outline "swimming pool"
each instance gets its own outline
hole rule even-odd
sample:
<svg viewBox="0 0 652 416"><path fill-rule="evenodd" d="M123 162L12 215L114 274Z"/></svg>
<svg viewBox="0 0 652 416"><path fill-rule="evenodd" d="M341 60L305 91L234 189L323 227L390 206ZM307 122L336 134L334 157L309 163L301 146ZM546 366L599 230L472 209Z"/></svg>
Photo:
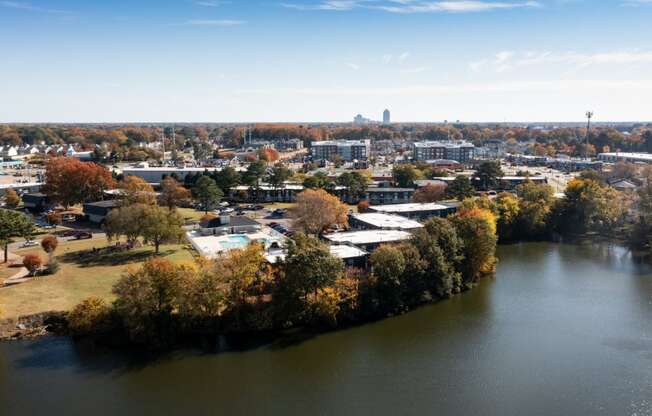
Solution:
<svg viewBox="0 0 652 416"><path fill-rule="evenodd" d="M240 249L245 248L249 244L251 240L245 235L228 235L225 239L219 242L220 245L223 250L227 250Z"/></svg>

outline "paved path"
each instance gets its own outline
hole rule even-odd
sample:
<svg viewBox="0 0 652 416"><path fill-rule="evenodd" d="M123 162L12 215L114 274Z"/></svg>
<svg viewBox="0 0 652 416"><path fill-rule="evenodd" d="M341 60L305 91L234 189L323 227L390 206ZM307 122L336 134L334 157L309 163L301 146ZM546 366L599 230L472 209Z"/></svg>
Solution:
<svg viewBox="0 0 652 416"><path fill-rule="evenodd" d="M2 286L7 286L25 282L31 279L28 269L22 266L17 273L6 279L2 282ZM8 253L8 263L22 263L22 257L16 254L12 253Z"/></svg>

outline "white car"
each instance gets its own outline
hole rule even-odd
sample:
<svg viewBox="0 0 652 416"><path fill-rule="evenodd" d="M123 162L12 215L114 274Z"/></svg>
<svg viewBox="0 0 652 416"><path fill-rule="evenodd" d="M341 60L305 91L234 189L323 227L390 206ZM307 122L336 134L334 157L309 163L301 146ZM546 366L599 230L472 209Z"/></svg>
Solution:
<svg viewBox="0 0 652 416"><path fill-rule="evenodd" d="M21 246L21 248L24 248L36 246L38 245L38 242L31 240L26 240Z"/></svg>

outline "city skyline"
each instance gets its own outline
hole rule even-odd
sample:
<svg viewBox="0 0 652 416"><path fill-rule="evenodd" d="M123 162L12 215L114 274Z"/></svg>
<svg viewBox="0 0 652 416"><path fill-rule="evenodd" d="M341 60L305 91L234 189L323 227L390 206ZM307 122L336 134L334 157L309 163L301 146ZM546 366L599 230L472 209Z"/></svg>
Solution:
<svg viewBox="0 0 652 416"><path fill-rule="evenodd" d="M0 1L0 40L6 60L0 70L0 122L347 122L358 112L375 120L389 107L393 122L438 122L449 119L470 122L580 122L586 110L596 111L595 121L650 121L646 106L652 87L652 50L644 42L652 36L648 22L652 14L652 3L644 0L613 0L601 2L549 0L545 1L306 0L241 2L223 1L115 2L91 5L77 0L45 0L28 2Z"/></svg>

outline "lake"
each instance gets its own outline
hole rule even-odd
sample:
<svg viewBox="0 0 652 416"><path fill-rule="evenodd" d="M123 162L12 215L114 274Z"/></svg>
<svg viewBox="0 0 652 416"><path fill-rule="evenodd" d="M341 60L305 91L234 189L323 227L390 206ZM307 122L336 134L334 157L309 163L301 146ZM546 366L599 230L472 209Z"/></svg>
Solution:
<svg viewBox="0 0 652 416"><path fill-rule="evenodd" d="M500 262L495 279L487 279L473 291L399 317L292 342L277 343L241 351L210 353L180 351L155 359L82 347L62 337L0 344L0 415L46 415L289 414L344 415L348 414L525 415L652 415L652 270L634 262L624 248L600 244L580 246L545 243L530 243L499 247Z"/></svg>

